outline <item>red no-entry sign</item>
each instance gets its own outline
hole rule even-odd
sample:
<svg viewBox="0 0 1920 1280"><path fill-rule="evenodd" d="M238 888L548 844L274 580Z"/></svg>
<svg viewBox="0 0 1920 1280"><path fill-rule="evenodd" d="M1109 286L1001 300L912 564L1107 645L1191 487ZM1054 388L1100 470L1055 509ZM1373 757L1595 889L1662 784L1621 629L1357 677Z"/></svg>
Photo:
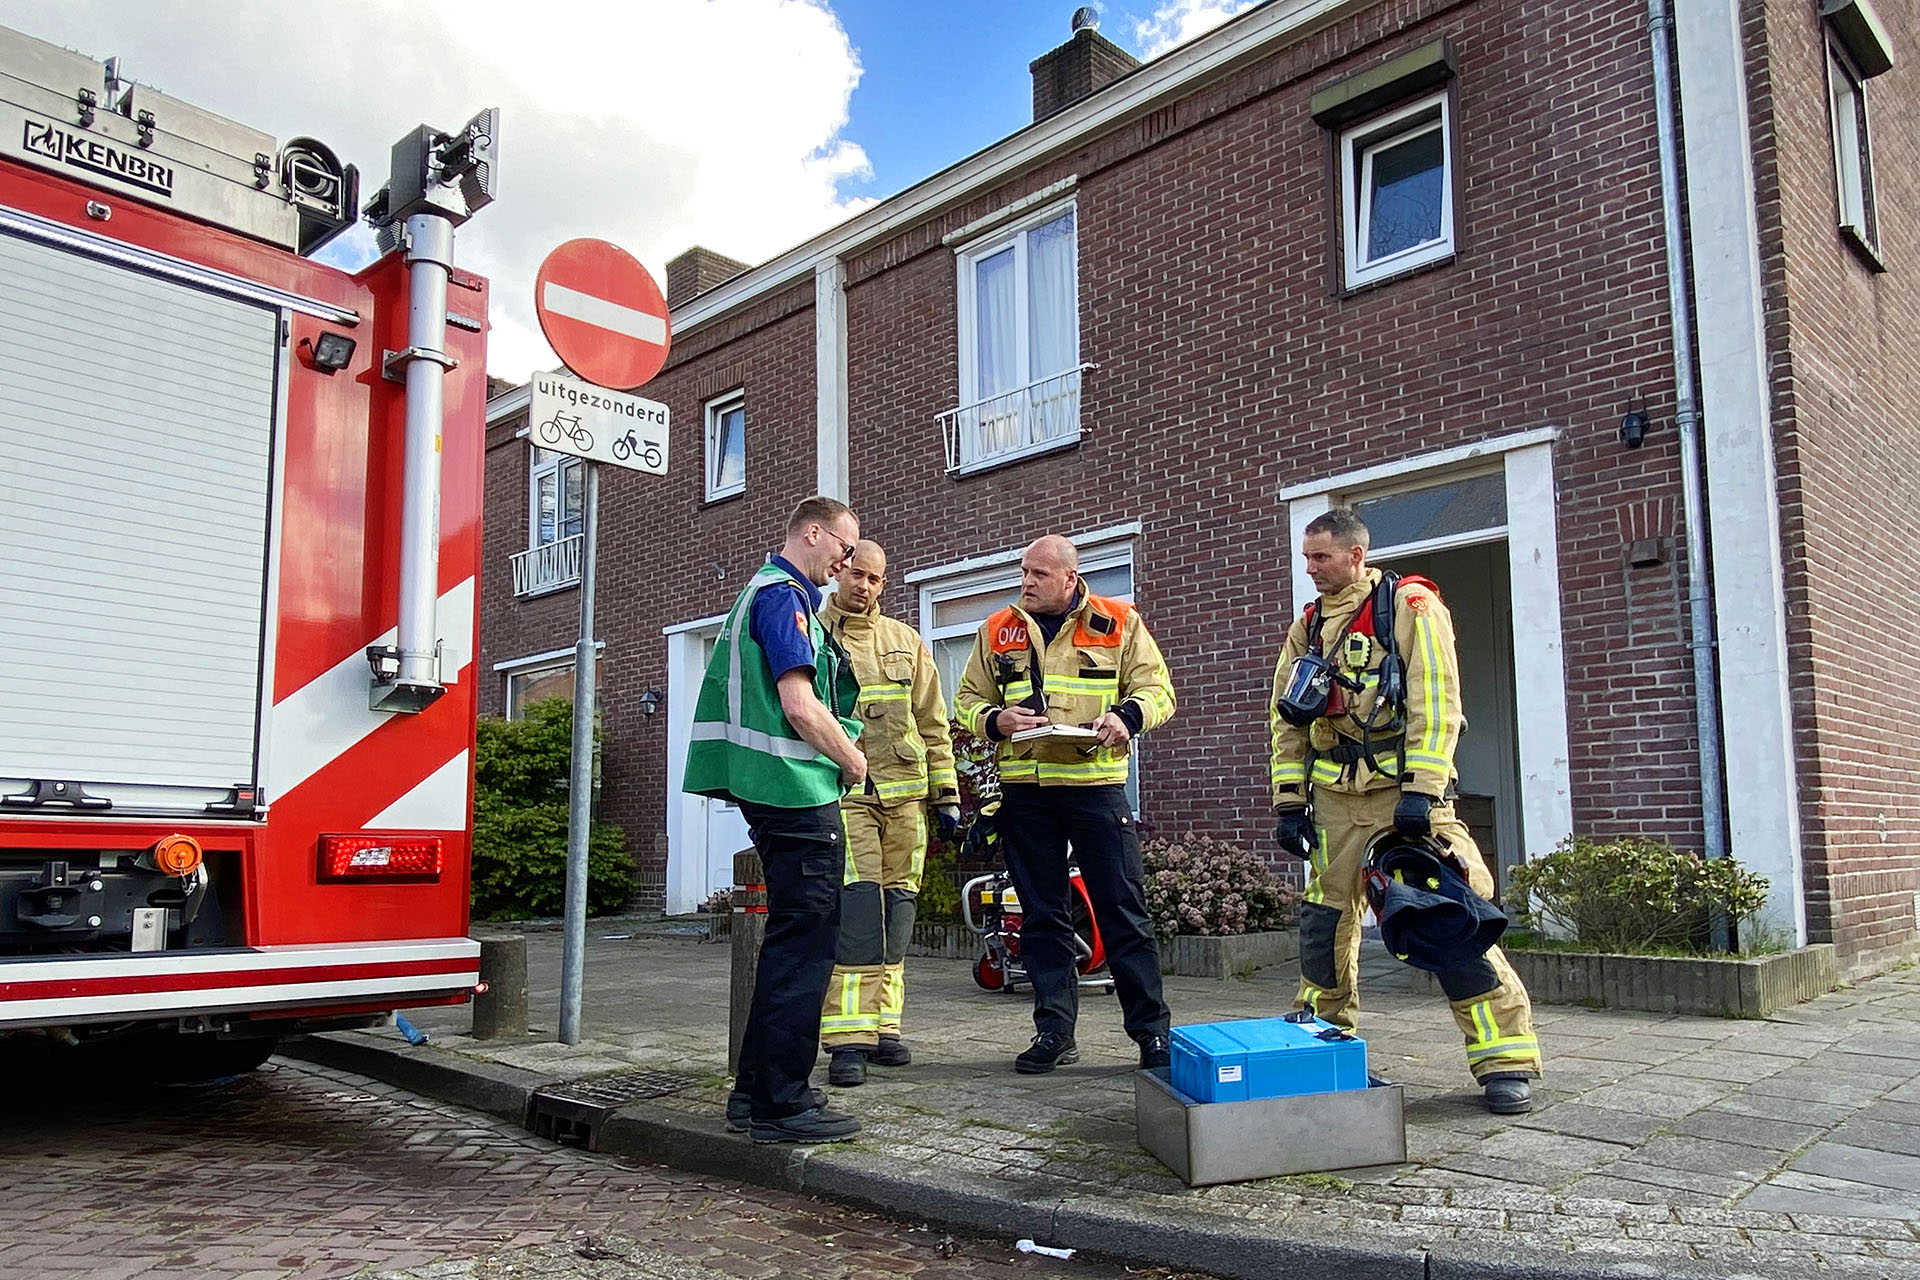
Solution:
<svg viewBox="0 0 1920 1280"><path fill-rule="evenodd" d="M581 378L606 388L631 389L646 383L663 365L669 349L669 313L660 289L646 269L623 249L603 240L584 238L565 242L552 251L542 263L535 281L535 308L545 337L569 369Z"/></svg>

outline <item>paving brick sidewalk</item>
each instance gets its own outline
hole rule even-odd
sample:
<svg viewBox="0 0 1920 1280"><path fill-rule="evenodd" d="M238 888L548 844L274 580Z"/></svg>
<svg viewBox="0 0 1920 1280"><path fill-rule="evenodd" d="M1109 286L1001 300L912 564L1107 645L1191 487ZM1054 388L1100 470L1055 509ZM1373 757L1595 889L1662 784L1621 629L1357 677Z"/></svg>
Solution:
<svg viewBox="0 0 1920 1280"><path fill-rule="evenodd" d="M464 1010L423 1011L413 1020L434 1034L433 1045L413 1050L392 1031L336 1037L318 1050L353 1068L509 1111L533 1084L642 1067L688 1073L703 1084L624 1108L607 1124L607 1144L632 1154L1157 1263L1241 1275L1309 1275L1336 1263L1352 1276L1825 1275L1920 1277L1920 972L1899 971L1757 1022L1541 1006L1536 1015L1549 1069L1537 1111L1519 1118L1491 1117L1478 1102L1444 1000L1412 990L1407 974L1378 952L1364 959L1362 1024L1374 1070L1408 1086L1408 1164L1190 1191L1135 1142L1132 1112L1132 1050L1111 997L1085 996L1080 1019L1081 1065L1038 1078L1013 1075L1009 1060L1031 1033L1028 998L978 991L965 961L910 960L907 1035L916 1063L837 1096L867 1127L858 1142L808 1151L762 1148L721 1132L729 949L598 921L590 925L583 1044L558 1046L550 1031L558 1006L559 935L528 933L534 1021L547 1029L516 1043L471 1041ZM1296 975L1279 968L1242 980L1167 979L1176 1023L1271 1014L1286 1007Z"/></svg>

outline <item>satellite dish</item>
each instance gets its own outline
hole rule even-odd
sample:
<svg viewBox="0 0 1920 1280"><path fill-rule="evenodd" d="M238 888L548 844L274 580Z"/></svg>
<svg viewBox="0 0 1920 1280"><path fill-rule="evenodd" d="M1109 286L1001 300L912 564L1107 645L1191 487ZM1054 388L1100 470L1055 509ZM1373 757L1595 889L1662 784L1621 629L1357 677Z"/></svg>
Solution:
<svg viewBox="0 0 1920 1280"><path fill-rule="evenodd" d="M1082 30L1098 30L1100 16L1097 9L1092 6L1082 6L1075 11L1071 18L1070 27L1071 32L1077 33Z"/></svg>

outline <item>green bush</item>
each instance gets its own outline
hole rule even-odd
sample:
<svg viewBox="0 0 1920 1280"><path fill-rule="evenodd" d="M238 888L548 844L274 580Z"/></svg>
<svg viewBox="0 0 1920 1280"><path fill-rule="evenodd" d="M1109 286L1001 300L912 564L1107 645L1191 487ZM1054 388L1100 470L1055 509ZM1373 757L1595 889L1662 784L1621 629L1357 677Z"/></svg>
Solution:
<svg viewBox="0 0 1920 1280"><path fill-rule="evenodd" d="M1235 935L1281 928L1290 922L1298 894L1275 878L1264 860L1235 844L1207 837L1190 835L1182 839L1155 838L1142 845L1147 908L1158 937Z"/></svg>
<svg viewBox="0 0 1920 1280"><path fill-rule="evenodd" d="M1569 933L1580 946L1617 953L1709 953L1714 912L1722 912L1737 929L1767 903L1768 879L1743 869L1732 858L1708 859L1661 841L1627 838L1601 842L1571 836L1546 856L1523 863L1512 871L1510 885L1520 927L1547 934Z"/></svg>
<svg viewBox="0 0 1920 1280"><path fill-rule="evenodd" d="M472 889L473 914L483 919L521 919L562 915L564 907L572 722L571 703L555 697L532 705L518 721L481 717L477 737ZM587 910L593 915L619 909L631 899L635 885L634 868L626 852L624 833L613 824L595 821L589 837Z"/></svg>
<svg viewBox="0 0 1920 1280"><path fill-rule="evenodd" d="M941 848L937 840L930 840L928 854L924 865L920 889L917 896L915 918L918 923L941 924L960 924L960 898L955 858L951 851Z"/></svg>

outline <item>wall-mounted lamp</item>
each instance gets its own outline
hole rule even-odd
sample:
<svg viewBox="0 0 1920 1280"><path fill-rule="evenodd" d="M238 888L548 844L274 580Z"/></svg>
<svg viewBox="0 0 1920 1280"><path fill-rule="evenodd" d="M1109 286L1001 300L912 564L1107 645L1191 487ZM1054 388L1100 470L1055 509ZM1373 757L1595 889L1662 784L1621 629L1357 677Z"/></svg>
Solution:
<svg viewBox="0 0 1920 1280"><path fill-rule="evenodd" d="M1628 448L1638 448L1642 446L1651 424L1650 418L1646 411L1645 403L1641 402L1637 407L1630 401L1620 423L1619 432L1622 445Z"/></svg>
<svg viewBox="0 0 1920 1280"><path fill-rule="evenodd" d="M638 709L644 717L650 719L657 711L663 700L662 694L656 690L648 689L639 696L637 701Z"/></svg>
<svg viewBox="0 0 1920 1280"><path fill-rule="evenodd" d="M330 375L346 367L352 358L357 346L356 340L345 335L324 330L316 340L302 337L298 346L306 353L309 364L315 369Z"/></svg>

